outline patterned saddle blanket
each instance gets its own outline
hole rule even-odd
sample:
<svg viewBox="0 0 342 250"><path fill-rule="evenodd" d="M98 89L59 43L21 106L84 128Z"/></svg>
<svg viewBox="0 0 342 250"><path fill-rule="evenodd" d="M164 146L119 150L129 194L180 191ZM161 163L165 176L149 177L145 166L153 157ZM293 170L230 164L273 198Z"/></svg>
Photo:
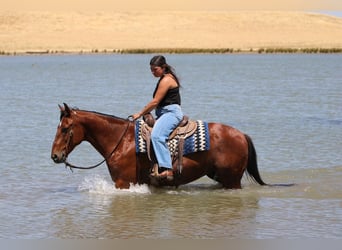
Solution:
<svg viewBox="0 0 342 250"><path fill-rule="evenodd" d="M183 156L191 153L209 150L210 146L210 139L208 127L208 123L204 122L198 119L195 123L196 123L195 130L193 134L185 138L183 147ZM135 130L136 153L148 153L148 147L143 135L144 126L147 126L143 120L139 120L136 123ZM175 137L173 132L171 138L167 141L171 155L171 159L178 155L178 149L180 137L176 135Z"/></svg>

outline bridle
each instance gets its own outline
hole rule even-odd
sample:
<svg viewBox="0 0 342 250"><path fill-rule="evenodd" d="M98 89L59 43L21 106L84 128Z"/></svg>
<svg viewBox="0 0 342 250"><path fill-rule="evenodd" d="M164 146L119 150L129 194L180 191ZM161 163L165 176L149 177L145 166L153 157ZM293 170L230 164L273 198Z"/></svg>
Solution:
<svg viewBox="0 0 342 250"><path fill-rule="evenodd" d="M95 168L99 166L104 163L107 159L109 159L116 150L120 144L128 130L129 127L131 123L131 121L128 121L127 125L118 142L114 148L113 149L111 153L100 162L95 165L84 167L76 166L68 162L66 158L64 162L66 168L68 168L69 167L72 172L73 170L71 169L79 169L86 170ZM71 129L69 133L69 136L67 144L67 151L73 135L72 129Z"/></svg>

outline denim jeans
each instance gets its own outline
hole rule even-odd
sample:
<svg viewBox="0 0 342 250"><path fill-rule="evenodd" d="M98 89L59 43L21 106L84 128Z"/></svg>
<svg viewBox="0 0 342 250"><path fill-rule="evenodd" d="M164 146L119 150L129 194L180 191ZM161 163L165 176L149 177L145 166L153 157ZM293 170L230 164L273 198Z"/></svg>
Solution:
<svg viewBox="0 0 342 250"><path fill-rule="evenodd" d="M172 165L170 153L167 143L168 138L170 134L179 124L183 117L183 113L179 104L173 104L172 105L168 105L161 108L156 109L156 113L157 119L152 131L151 135L151 139L159 167L172 168Z"/></svg>

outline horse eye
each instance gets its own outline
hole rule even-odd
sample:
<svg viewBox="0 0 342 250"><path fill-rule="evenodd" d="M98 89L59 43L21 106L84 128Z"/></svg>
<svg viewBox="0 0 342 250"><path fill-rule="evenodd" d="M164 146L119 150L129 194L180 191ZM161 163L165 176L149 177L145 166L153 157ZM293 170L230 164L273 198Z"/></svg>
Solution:
<svg viewBox="0 0 342 250"><path fill-rule="evenodd" d="M66 132L67 134L68 128L63 128L62 127L61 132L65 134Z"/></svg>

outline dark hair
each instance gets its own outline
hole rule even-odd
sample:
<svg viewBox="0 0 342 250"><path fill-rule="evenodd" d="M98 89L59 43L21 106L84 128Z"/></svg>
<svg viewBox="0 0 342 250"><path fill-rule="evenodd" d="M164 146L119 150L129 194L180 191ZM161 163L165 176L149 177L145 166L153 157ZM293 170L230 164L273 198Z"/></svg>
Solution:
<svg viewBox="0 0 342 250"><path fill-rule="evenodd" d="M180 87L180 83L178 78L173 67L167 64L165 57L161 55L157 55L153 57L152 58L150 61L150 66L156 66L160 67L164 69L165 74L171 74L175 79L179 87Z"/></svg>

